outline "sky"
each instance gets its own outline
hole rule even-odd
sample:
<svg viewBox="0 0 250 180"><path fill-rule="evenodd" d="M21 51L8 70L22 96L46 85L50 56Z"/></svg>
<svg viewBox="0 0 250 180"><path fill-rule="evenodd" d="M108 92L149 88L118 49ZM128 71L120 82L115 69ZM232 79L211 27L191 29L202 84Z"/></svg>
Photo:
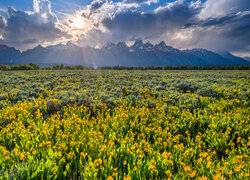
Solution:
<svg viewBox="0 0 250 180"><path fill-rule="evenodd" d="M15 47L16 49L25 50L40 45L46 46L61 43L65 44L70 41L81 46L90 46L99 48L108 42L114 42L125 41L128 45L140 37L145 42L150 41L155 44L164 41L168 45L181 49L204 48L214 51L228 51L236 55L243 56L250 56L250 0L112 0L12 0L0 0L0 43Z"/></svg>

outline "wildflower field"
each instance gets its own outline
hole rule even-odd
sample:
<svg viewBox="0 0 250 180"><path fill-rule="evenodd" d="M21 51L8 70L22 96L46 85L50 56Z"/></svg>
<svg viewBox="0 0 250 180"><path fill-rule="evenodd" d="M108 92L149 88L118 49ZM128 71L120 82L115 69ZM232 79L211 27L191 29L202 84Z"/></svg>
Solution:
<svg viewBox="0 0 250 180"><path fill-rule="evenodd" d="M250 71L162 71L95 70L42 71L22 71L0 72L0 179L128 179L243 179L249 179L250 171L249 151L250 141L249 133L250 127L249 95Z"/></svg>

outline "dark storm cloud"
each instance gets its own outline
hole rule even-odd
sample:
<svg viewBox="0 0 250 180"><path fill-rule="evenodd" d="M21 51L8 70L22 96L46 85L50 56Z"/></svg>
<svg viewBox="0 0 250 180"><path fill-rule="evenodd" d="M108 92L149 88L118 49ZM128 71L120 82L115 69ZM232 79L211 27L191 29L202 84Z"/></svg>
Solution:
<svg viewBox="0 0 250 180"><path fill-rule="evenodd" d="M213 50L224 50L237 51L241 49L249 50L250 44L250 12L246 10L246 6L250 5L250 1L242 0L237 1L231 0L226 1L220 0L207 0L204 4L199 1L193 2L189 2L182 0L178 0L168 4L164 7L157 8L154 12L150 13L130 10L118 12L114 16L105 18L102 22L112 35L113 40L129 40L140 37L151 40L163 40L176 47L181 48L198 47L207 48ZM216 9L218 11L211 14L211 9Z"/></svg>
<svg viewBox="0 0 250 180"><path fill-rule="evenodd" d="M165 41L170 45L179 48L189 48L198 47L207 48L213 50L225 50L250 52L250 0L195 0L191 1L183 0L164 1L152 0L121 0L117 1L105 0L95 0L75 13L86 18L86 22L87 30L81 32L80 30L74 31L70 26L74 21L75 14L71 14L68 18L58 20L56 15L51 12L51 4L49 0L33 0L34 12L19 11L12 8L7 9L8 17L7 19L0 15L0 42L12 45L23 49L34 46L40 43L48 44L51 42L55 43L59 39L67 40L72 39L80 44L100 47L104 43L108 41L127 41L140 37L144 40L149 40L153 42ZM150 4L158 2L164 2L155 4L151 7ZM145 4L149 5L145 9ZM66 31L72 35L67 34Z"/></svg>
<svg viewBox="0 0 250 180"><path fill-rule="evenodd" d="M196 7L185 1L177 1L172 3L165 7L158 8L154 13L144 13L137 11L133 11L129 10L124 12L120 12L109 18L105 18L102 22L105 27L111 31L113 35L117 38L125 39L132 35L135 36L143 37L147 36L156 37L167 31L173 31L179 28L182 28L185 24L189 22L199 13L200 9Z"/></svg>
<svg viewBox="0 0 250 180"><path fill-rule="evenodd" d="M227 50L231 51L246 50L246 52L250 45L250 12L248 11L238 13L217 18L209 18L206 20L197 20L197 22L192 24L186 25L186 29L187 28L193 29L193 34L192 39L187 43L190 45L207 48L214 50Z"/></svg>
<svg viewBox="0 0 250 180"><path fill-rule="evenodd" d="M85 11L82 15L83 17L88 18L94 13L95 13L108 1L106 0L96 0L92 2L88 7L88 9L86 13Z"/></svg>
<svg viewBox="0 0 250 180"><path fill-rule="evenodd" d="M27 12L15 10L15 9L10 7L7 12L8 14L8 18L4 27L1 24L2 18L0 18L0 29L2 29L2 34L3 38L0 43L3 43L14 46L21 49L32 46L35 44L47 42L51 42L59 38L70 36L64 32L56 25L57 19L55 15L51 13L49 5L45 3L39 6L36 12Z"/></svg>
<svg viewBox="0 0 250 180"><path fill-rule="evenodd" d="M193 26L200 26L204 27L215 26L221 26L227 24L233 23L236 22L245 21L249 21L250 16L250 12L246 12L242 13L238 13L229 15L216 18L209 18L205 20L202 20L196 19L196 22L193 22L189 24L188 23L184 26L187 28Z"/></svg>
<svg viewBox="0 0 250 180"><path fill-rule="evenodd" d="M237 17L237 15L232 15L230 16L226 16L218 18L210 18L207 20L203 22L202 21L198 23L199 26L203 26L204 27L208 26L221 25L225 23L227 23Z"/></svg>

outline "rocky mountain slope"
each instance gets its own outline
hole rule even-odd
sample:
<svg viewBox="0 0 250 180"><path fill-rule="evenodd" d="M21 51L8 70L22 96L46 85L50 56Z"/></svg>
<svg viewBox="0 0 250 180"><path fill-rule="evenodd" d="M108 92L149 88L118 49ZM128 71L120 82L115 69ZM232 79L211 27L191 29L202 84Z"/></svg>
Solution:
<svg viewBox="0 0 250 180"><path fill-rule="evenodd" d="M3 45L0 45L0 63L5 63L26 64L31 63L42 64L62 64L60 63L76 65L76 64L83 65L110 66L114 66L118 65L123 66L165 66L188 65L204 65L202 66L211 65L249 65L249 62L242 58L234 56L228 52L217 53L202 49L180 50L166 45L163 41L158 44L153 45L152 43L148 42L144 43L140 38L131 46L127 46L126 42L108 43L100 49L89 47L80 47L70 42L65 45L61 44L44 47L40 45L32 49L22 52L14 48Z"/></svg>

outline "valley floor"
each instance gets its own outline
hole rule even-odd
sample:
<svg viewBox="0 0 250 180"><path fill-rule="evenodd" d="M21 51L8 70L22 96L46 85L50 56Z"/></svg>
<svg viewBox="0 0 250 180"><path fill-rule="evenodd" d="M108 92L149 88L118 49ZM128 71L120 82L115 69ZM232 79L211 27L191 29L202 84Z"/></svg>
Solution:
<svg viewBox="0 0 250 180"><path fill-rule="evenodd" d="M44 71L12 71L0 72L0 177L24 179L150 179L248 179L250 174L249 161L249 148L250 144L249 129L249 91L250 75L249 71L152 71L100 70Z"/></svg>

